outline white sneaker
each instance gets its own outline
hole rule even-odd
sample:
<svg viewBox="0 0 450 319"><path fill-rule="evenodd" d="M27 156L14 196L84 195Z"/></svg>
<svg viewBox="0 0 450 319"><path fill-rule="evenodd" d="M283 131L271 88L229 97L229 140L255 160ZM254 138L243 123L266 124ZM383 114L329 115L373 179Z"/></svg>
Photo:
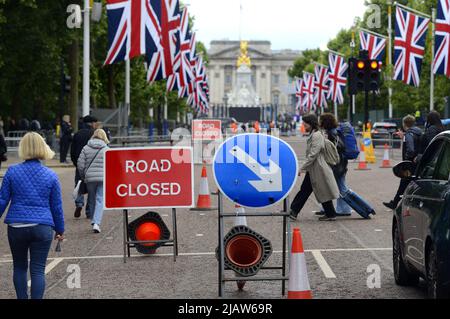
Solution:
<svg viewBox="0 0 450 319"><path fill-rule="evenodd" d="M99 225L95 224L94 223L93 228L94 233L101 233L101 229L100 229Z"/></svg>

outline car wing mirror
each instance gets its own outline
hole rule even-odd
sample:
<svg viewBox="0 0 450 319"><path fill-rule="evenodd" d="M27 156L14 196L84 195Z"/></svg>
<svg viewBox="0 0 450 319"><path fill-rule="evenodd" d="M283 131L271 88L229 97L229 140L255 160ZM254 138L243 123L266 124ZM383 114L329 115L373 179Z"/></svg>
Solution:
<svg viewBox="0 0 450 319"><path fill-rule="evenodd" d="M405 161L398 164L393 168L393 172L396 177L403 179L412 179L414 174L414 168L415 166L413 162L409 161Z"/></svg>

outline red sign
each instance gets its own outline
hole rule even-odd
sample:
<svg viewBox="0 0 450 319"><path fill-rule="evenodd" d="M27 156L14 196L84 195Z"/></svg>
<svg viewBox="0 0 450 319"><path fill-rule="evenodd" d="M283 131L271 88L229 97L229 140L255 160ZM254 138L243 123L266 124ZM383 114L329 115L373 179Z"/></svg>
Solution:
<svg viewBox="0 0 450 319"><path fill-rule="evenodd" d="M219 139L222 137L222 132L221 128L222 124L220 120L192 120L192 140L202 140L211 141Z"/></svg>
<svg viewBox="0 0 450 319"><path fill-rule="evenodd" d="M106 151L104 161L104 206L105 210L126 209L174 208L190 208L194 206L194 175L193 152L191 147L163 147L161 148L141 148L111 149Z"/></svg>

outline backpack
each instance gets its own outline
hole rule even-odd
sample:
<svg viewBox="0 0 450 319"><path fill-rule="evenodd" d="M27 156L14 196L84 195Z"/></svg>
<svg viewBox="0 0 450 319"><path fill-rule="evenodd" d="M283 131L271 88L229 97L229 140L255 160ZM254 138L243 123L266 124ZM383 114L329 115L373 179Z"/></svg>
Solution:
<svg viewBox="0 0 450 319"><path fill-rule="evenodd" d="M340 139L345 147L343 154L344 158L348 160L352 160L357 159L360 153L354 129L353 128L350 123L346 122L340 124L339 128L337 129L338 135Z"/></svg>
<svg viewBox="0 0 450 319"><path fill-rule="evenodd" d="M327 138L325 136L325 143L324 154L325 160L330 166L334 166L340 163L340 158L336 145Z"/></svg>

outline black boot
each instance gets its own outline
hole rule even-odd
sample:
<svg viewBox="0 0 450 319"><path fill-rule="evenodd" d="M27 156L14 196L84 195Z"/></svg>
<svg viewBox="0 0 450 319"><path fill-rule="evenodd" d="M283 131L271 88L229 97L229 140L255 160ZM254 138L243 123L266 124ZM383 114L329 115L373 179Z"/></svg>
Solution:
<svg viewBox="0 0 450 319"><path fill-rule="evenodd" d="M383 205L388 208L392 210L394 210L396 207L395 203L392 201L388 203L384 202Z"/></svg>

